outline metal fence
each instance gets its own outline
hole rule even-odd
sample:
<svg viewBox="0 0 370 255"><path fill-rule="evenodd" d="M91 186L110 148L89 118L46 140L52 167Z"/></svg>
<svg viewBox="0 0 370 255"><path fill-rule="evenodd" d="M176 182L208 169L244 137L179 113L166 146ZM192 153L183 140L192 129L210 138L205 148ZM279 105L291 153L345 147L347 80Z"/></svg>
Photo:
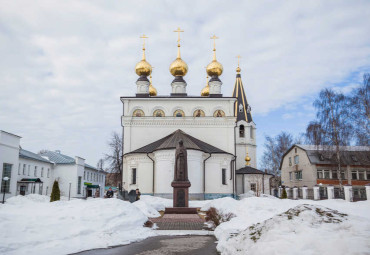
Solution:
<svg viewBox="0 0 370 255"><path fill-rule="evenodd" d="M345 199L344 195L344 191L342 187L342 189L338 188L334 188L334 198L337 199Z"/></svg>
<svg viewBox="0 0 370 255"><path fill-rule="evenodd" d="M354 188L352 189L353 195L353 201L357 201L366 200L366 189L364 188Z"/></svg>
<svg viewBox="0 0 370 255"><path fill-rule="evenodd" d="M312 199L313 201L314 197L314 190L312 189L307 189L307 199Z"/></svg>
<svg viewBox="0 0 370 255"><path fill-rule="evenodd" d="M323 187L320 187L319 190L320 198L321 200L328 199L327 188Z"/></svg>

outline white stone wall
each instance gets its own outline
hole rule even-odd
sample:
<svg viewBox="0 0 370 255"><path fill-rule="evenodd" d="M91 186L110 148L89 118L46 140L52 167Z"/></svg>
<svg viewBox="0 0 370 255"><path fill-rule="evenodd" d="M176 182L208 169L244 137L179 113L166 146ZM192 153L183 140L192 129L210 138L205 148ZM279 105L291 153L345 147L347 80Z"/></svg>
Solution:
<svg viewBox="0 0 370 255"><path fill-rule="evenodd" d="M19 164L16 169L15 173L17 177L17 182L24 178L39 178L43 183L42 191L42 195L50 195L54 179L53 173L53 169L54 165L50 163L29 159L23 158L19 158ZM31 194L31 185L28 185L28 191L26 188L26 194ZM16 195L20 195L20 188L18 185ZM37 183L36 188L36 194L40 194L38 189L39 185ZM37 171L35 176L35 167L37 167ZM25 167L25 175L23 170ZM42 168L43 170L43 177L42 174ZM48 175L48 169L49 171L49 178ZM30 170L28 175L28 169Z"/></svg>
<svg viewBox="0 0 370 255"><path fill-rule="evenodd" d="M230 153L234 153L234 136L235 118L233 115L233 105L235 100L232 98L208 98L207 100L203 98L166 98L162 99L158 98L134 98L130 99L124 99L124 116L122 116L122 124L124 127L124 154L132 151L164 137L179 129L182 130L188 134ZM135 109L140 109L144 111L146 117L131 117ZM162 109L165 113L166 117L153 117L153 112L157 109ZM193 117L193 112L198 109L202 109L205 113L206 117ZM224 110L226 117L214 118L213 113L217 110ZM184 111L186 117L173 117L173 113L179 109Z"/></svg>
<svg viewBox="0 0 370 255"><path fill-rule="evenodd" d="M15 195L16 189L17 178L17 174L19 162L19 153L20 137L0 130L0 192L2 189L2 182L1 180L3 176L3 163L12 164L10 183L10 192L5 194L5 199ZM1 191L1 201L3 196Z"/></svg>
<svg viewBox="0 0 370 255"><path fill-rule="evenodd" d="M206 171L205 177L206 183L206 193L221 194L233 194L233 185L234 179L231 179L230 163L233 157L234 156L223 154L213 154L206 162L206 167L205 165ZM226 170L226 184L222 184L222 170L224 167Z"/></svg>
<svg viewBox="0 0 370 255"><path fill-rule="evenodd" d="M256 141L256 128L254 122L248 123L245 121L239 121L237 124L236 130L235 135L236 133L236 157L237 155L236 162L236 169L239 169L245 166L246 162L245 161L246 154L248 150L248 154L251 159L250 164L251 167L257 168ZM239 130L241 125L243 125L245 130L244 137L240 137Z"/></svg>

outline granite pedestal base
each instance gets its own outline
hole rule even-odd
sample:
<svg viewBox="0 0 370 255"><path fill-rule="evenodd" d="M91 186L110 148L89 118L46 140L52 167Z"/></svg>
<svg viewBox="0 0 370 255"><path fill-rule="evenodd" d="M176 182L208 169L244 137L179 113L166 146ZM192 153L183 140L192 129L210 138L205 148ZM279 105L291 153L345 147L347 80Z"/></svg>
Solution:
<svg viewBox="0 0 370 255"><path fill-rule="evenodd" d="M188 190L191 185L189 181L174 181L170 184L173 188L173 206L174 208L181 207L189 207L189 202L188 204L189 198L189 194Z"/></svg>

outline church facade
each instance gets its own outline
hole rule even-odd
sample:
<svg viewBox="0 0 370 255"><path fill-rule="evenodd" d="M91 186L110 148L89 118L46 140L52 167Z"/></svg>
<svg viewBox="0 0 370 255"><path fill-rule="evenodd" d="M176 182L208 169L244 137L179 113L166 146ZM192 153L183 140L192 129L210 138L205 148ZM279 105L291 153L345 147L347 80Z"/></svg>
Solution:
<svg viewBox="0 0 370 255"><path fill-rule="evenodd" d="M128 191L139 188L142 194L149 194L163 197L172 198L173 189L170 184L174 179L175 149L180 139L187 149L188 178L191 183L189 190L189 199L209 199L227 196L234 197L237 192L236 174L238 169L245 167L246 163L252 167L256 167L256 126L252 119L251 109L246 99L244 88L242 83L239 64L237 70L233 95L225 97L222 93L222 83L220 79L223 69L222 65L216 60L216 48L213 49L213 60L207 67L207 74L211 77L199 96L189 96L186 91L187 84L184 78L188 69L187 65L181 58L179 37L177 57L170 66L170 72L174 77L171 95L159 95L148 78L151 74L152 68L145 58L145 44L143 48L143 58L136 66L136 72L139 77L137 81L137 91L135 96L122 96L123 112L121 119L123 130L123 178L122 182L124 189Z"/></svg>

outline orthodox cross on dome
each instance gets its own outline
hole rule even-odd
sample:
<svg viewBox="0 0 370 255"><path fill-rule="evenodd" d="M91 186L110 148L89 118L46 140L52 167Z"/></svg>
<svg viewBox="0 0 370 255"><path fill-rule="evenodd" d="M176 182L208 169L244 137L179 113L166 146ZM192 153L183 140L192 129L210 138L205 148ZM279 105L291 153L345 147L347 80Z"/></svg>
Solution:
<svg viewBox="0 0 370 255"><path fill-rule="evenodd" d="M178 46L180 46L180 33L185 31L180 29L182 28L178 27L177 30L173 31L178 33L178 38L177 43L178 41Z"/></svg>
<svg viewBox="0 0 370 255"><path fill-rule="evenodd" d="M239 54L236 58L238 59L238 66L236 70L239 74L241 70L240 67L240 60L241 56Z"/></svg>
<svg viewBox="0 0 370 255"><path fill-rule="evenodd" d="M145 60L145 39L149 38L144 34L141 36L139 37L143 39L143 46L142 51L143 49L143 55L142 59Z"/></svg>
<svg viewBox="0 0 370 255"><path fill-rule="evenodd" d="M209 38L213 40L213 46L214 56L213 57L215 61L216 59L216 52L215 43L216 39L220 39L216 36L214 35L211 37Z"/></svg>

